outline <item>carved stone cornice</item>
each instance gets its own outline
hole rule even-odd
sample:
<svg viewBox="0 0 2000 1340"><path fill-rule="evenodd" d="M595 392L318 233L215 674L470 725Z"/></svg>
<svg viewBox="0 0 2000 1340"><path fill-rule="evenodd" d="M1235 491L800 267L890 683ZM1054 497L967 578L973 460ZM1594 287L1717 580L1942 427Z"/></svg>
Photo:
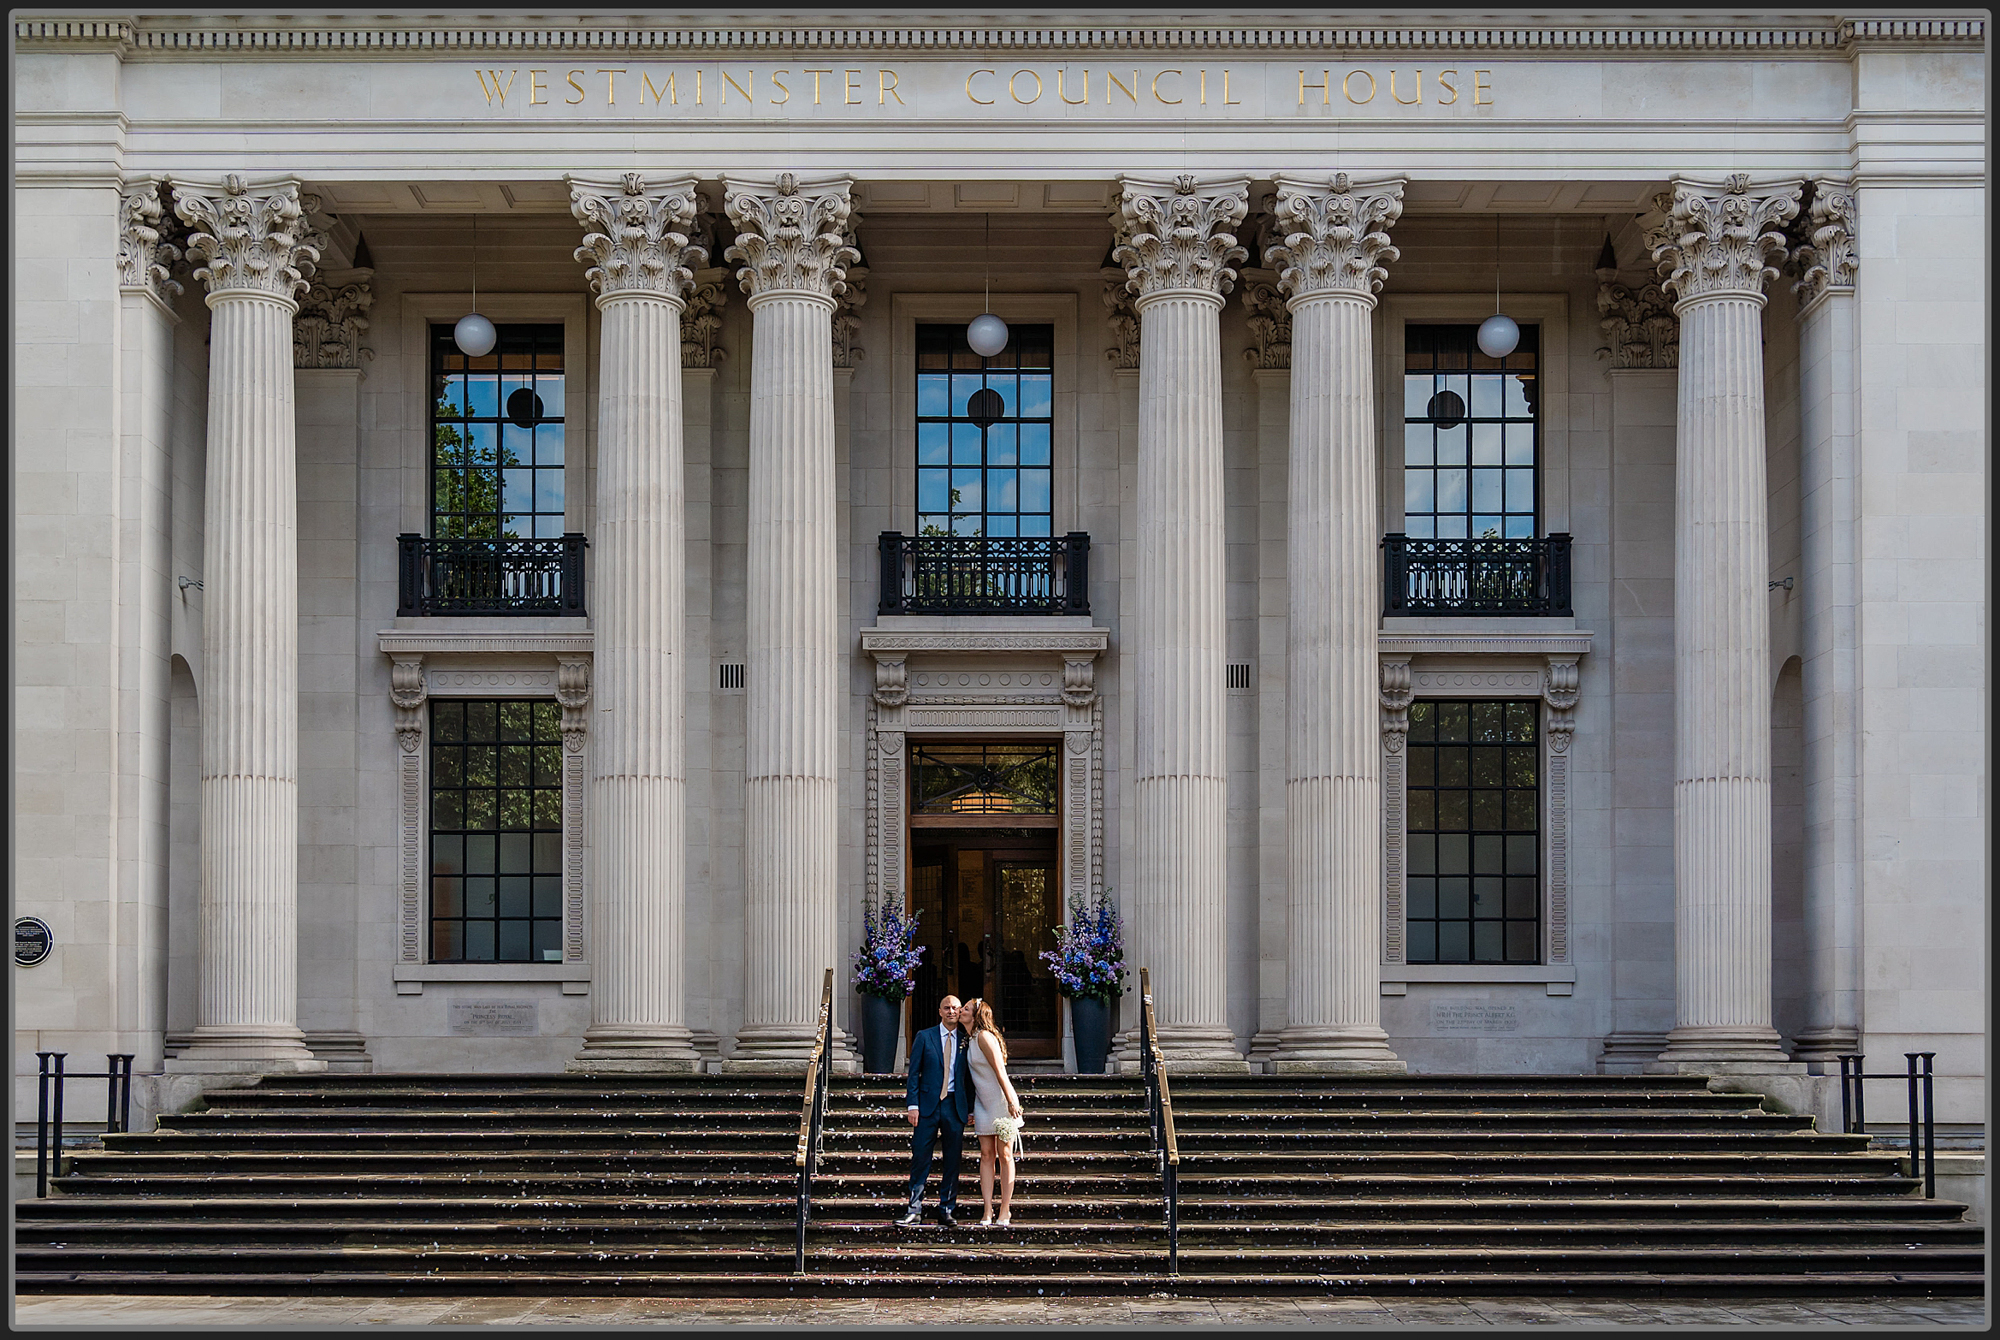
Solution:
<svg viewBox="0 0 2000 1340"><path fill-rule="evenodd" d="M135 183L121 194L119 244L120 281L122 288L145 291L164 301L183 292L183 286L171 278L171 268L182 255L181 249L168 240L163 224L173 216L163 205L161 182L148 180Z"/></svg>
<svg viewBox="0 0 2000 1340"><path fill-rule="evenodd" d="M696 275L694 283L684 299L685 309L681 318L681 368L686 369L713 368L726 358L728 351L716 343L724 321L721 312L727 301L728 290L721 270L710 269Z"/></svg>
<svg viewBox="0 0 2000 1340"><path fill-rule="evenodd" d="M1384 749L1391 754L1401 753L1405 745L1409 726L1408 710L1415 696L1409 659L1383 659L1380 664L1380 680L1379 699L1382 711L1381 728Z"/></svg>
<svg viewBox="0 0 2000 1340"><path fill-rule="evenodd" d="M1242 352L1255 369L1289 370L1291 363L1291 313L1284 297L1271 283L1255 281L1245 284L1243 302L1248 315L1247 321L1253 344Z"/></svg>
<svg viewBox="0 0 2000 1340"><path fill-rule="evenodd" d="M560 727L565 753L578 753L583 748L588 722L588 708L591 692L591 658L587 656L558 656L557 661L555 696L561 710Z"/></svg>
<svg viewBox="0 0 2000 1340"><path fill-rule="evenodd" d="M1401 256L1386 231L1401 217L1404 177L1357 182L1343 171L1325 182L1281 175L1274 178L1273 223L1274 241L1266 251L1267 263L1278 272L1278 287L1289 301L1327 292L1372 300L1386 279L1386 266Z"/></svg>
<svg viewBox="0 0 2000 1340"><path fill-rule="evenodd" d="M1111 258L1127 270L1127 287L1140 308L1156 293L1206 291L1220 296L1230 293L1236 276L1235 263L1248 259L1248 250L1238 245L1233 229L1245 219L1248 208L1248 179L1239 177L1204 182L1193 174L1182 174L1170 181L1131 177L1121 177L1119 206L1110 219L1119 239Z"/></svg>
<svg viewBox="0 0 2000 1340"><path fill-rule="evenodd" d="M1107 312L1107 323L1113 343L1103 353L1116 369L1137 370L1140 364L1141 326L1128 285L1129 275L1121 267L1105 267L1100 271L1104 284L1102 300Z"/></svg>
<svg viewBox="0 0 2000 1340"><path fill-rule="evenodd" d="M1675 295L1677 306L1711 296L1762 297L1765 283L1779 275L1772 257L1782 258L1786 243L1784 227L1797 213L1803 182L1797 178L1778 182L1753 182L1748 174L1737 173L1718 184L1678 178L1670 191L1655 196L1653 204L1664 220L1646 233L1646 243L1663 279L1662 287Z"/></svg>
<svg viewBox="0 0 2000 1340"><path fill-rule="evenodd" d="M359 369L361 356L373 357L373 351L363 347L360 340L370 324L365 314L373 305L369 284L373 269L341 271L319 271L300 300L300 310L293 324L294 368L299 369Z"/></svg>
<svg viewBox="0 0 2000 1340"><path fill-rule="evenodd" d="M1857 197L1851 183L1819 178L1809 183L1810 195L1803 215L1794 220L1792 261L1800 276L1794 287L1802 306L1813 302L1828 291L1852 289L1858 264L1856 245Z"/></svg>
<svg viewBox="0 0 2000 1340"><path fill-rule="evenodd" d="M867 268L858 264L849 266L845 270L844 290L838 301L832 323L833 367L851 369L866 355L858 340L861 321L856 311L867 302L866 286Z"/></svg>
<svg viewBox="0 0 2000 1340"><path fill-rule="evenodd" d="M566 176L573 217L588 231L574 258L587 266L586 279L601 301L623 294L641 294L680 300L692 283L692 271L706 264L707 251L688 236L699 209L695 178L687 175L648 186L642 173L628 172L616 183Z"/></svg>
<svg viewBox="0 0 2000 1340"><path fill-rule="evenodd" d="M1088 708L1096 701L1097 693L1094 682L1095 660L1094 654L1086 655L1071 654L1064 657L1064 677L1061 700L1069 707L1081 709Z"/></svg>
<svg viewBox="0 0 2000 1340"><path fill-rule="evenodd" d="M874 700L877 705L884 707L899 707L908 699L908 690L906 658L901 655L877 655L876 660Z"/></svg>
<svg viewBox="0 0 2000 1340"><path fill-rule="evenodd" d="M310 227L307 216L319 208L319 197L300 194L298 181L292 179L252 186L237 174L229 174L218 184L175 179L172 183L175 212L192 229L187 242L196 280L205 281L211 297L229 293L257 293L290 303L310 286L323 238Z"/></svg>
<svg viewBox="0 0 2000 1340"><path fill-rule="evenodd" d="M1679 323L1672 301L1657 281L1646 281L1635 289L1619 282L1616 268L1601 268L1596 271L1599 282L1597 305L1608 344L1597 349L1599 359L1609 358L1612 368L1670 369L1678 366Z"/></svg>
<svg viewBox="0 0 2000 1340"><path fill-rule="evenodd" d="M1544 678L1543 698L1548 709L1545 725L1551 751L1561 755L1567 752L1574 729L1574 710L1580 697L1578 664L1576 658L1568 656L1550 656L1547 660Z"/></svg>
<svg viewBox="0 0 2000 1340"><path fill-rule="evenodd" d="M424 658L421 654L394 655L391 670L391 695L399 746L403 753L416 753L422 742L427 691Z"/></svg>
<svg viewBox="0 0 2000 1340"><path fill-rule="evenodd" d="M831 300L845 292L845 269L860 260L860 252L848 242L849 218L853 211L852 179L844 176L805 181L785 172L771 182L724 178L724 208L738 231L735 242L725 253L725 260L742 262L736 276L751 300L770 292L810 293Z"/></svg>

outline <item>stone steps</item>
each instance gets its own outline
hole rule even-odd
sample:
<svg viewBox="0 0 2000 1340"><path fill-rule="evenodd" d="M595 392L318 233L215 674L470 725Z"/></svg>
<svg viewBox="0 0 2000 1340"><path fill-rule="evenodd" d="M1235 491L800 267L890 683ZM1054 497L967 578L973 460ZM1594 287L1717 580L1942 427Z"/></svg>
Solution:
<svg viewBox="0 0 2000 1340"><path fill-rule="evenodd" d="M1140 1084L1134 1077L1020 1076L1030 1119L1013 1230L978 1229L976 1158L961 1179L960 1228L895 1227L908 1184L902 1083L840 1076L832 1090L805 1277L793 1271L799 1080L783 1076L341 1076L294 1077L208 1095L207 1107L75 1157L54 1198L17 1204L17 1289L23 1292L270 1292L616 1294L1122 1295L1136 1293L1601 1293L1805 1295L1980 1292L1985 1234L1949 1204L1912 1198L1895 1155L1813 1132L1809 1119L1762 1112L1754 1095L1709 1093L1697 1077L1180 1077L1173 1084L1181 1147L1181 1276L1167 1279L1163 1212Z"/></svg>

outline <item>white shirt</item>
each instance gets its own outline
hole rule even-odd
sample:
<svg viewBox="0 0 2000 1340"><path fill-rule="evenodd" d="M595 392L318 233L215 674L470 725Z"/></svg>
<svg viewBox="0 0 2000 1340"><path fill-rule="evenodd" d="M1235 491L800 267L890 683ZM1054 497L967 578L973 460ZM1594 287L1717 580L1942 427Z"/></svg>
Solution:
<svg viewBox="0 0 2000 1340"><path fill-rule="evenodd" d="M945 1077L944 1094L948 1096L953 1090L955 1077L956 1043L954 1028L941 1024L939 1028L944 1059ZM913 1103L907 1110L914 1113L920 1109Z"/></svg>

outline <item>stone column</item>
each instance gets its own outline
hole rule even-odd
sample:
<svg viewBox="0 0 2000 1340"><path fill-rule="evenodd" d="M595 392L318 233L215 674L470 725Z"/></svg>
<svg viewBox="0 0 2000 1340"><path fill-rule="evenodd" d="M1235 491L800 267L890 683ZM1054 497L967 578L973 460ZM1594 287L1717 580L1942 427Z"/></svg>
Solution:
<svg viewBox="0 0 2000 1340"><path fill-rule="evenodd" d="M1344 172L1328 180L1277 178L1271 259L1291 315L1292 366L1287 487L1288 921L1287 1021L1272 1063L1274 1071L1403 1071L1379 1024L1383 805L1379 652L1379 527L1371 315L1389 263L1399 256L1386 231L1400 217L1403 178L1356 184Z"/></svg>
<svg viewBox="0 0 2000 1340"><path fill-rule="evenodd" d="M1679 179L1655 201L1665 220L1647 239L1682 322L1677 407L1674 643L1676 1022L1658 1062L1665 1067L1768 1066L1787 1060L1771 1022L1770 668L1768 662L1766 433L1761 325L1765 282L1778 274L1767 262L1784 248L1783 225L1796 213L1800 181L1756 184L1739 173L1721 184Z"/></svg>
<svg viewBox="0 0 2000 1340"><path fill-rule="evenodd" d="M232 174L219 184L175 181L175 211L192 229L189 246L211 310L204 527L203 693L201 707L201 874L197 1025L190 1044L168 1067L187 1072L318 1070L326 1064L312 1056L297 1025L298 625L296 438L292 324L319 253L305 217L319 203L290 179L251 187Z"/></svg>
<svg viewBox="0 0 2000 1340"><path fill-rule="evenodd" d="M636 172L615 183L568 178L574 218L588 231L575 257L586 265L601 316L592 607L593 645L591 683L598 725L590 749L592 1019L570 1071L694 1071L700 1062L685 1022L685 507L680 320L693 272L707 256L687 235L699 207L693 177L650 185Z"/></svg>
<svg viewBox="0 0 2000 1340"><path fill-rule="evenodd" d="M748 498L745 790L746 1000L732 1067L797 1068L811 1052L823 971L846 964L838 942L837 801L842 684L841 557L837 542L832 318L847 266L859 257L847 240L852 182L844 177L802 181L787 172L771 182L724 179L726 213L739 232L726 257L743 262L737 273L753 315Z"/></svg>
<svg viewBox="0 0 2000 1340"><path fill-rule="evenodd" d="M1125 265L1141 328L1138 459L1136 597L1137 610L1134 778L1136 927L1142 937L1141 966L1150 966L1162 1050L1176 1068L1247 1069L1227 1021L1226 827L1227 809L1224 504L1219 313L1236 276L1232 264L1248 256L1231 231L1247 214L1247 178L1203 182L1185 174L1172 181L1122 178L1114 259Z"/></svg>
<svg viewBox="0 0 2000 1340"><path fill-rule="evenodd" d="M1795 1058L1817 1069L1836 1070L1838 1056L1860 1049L1859 938L1860 858L1858 796L1860 762L1858 612L1859 509L1858 375L1854 277L1857 266L1855 193L1845 182L1815 181L1794 258L1803 276L1798 284L1800 330L1802 683L1805 717L1805 929L1807 968L1807 1024L1796 1039Z"/></svg>

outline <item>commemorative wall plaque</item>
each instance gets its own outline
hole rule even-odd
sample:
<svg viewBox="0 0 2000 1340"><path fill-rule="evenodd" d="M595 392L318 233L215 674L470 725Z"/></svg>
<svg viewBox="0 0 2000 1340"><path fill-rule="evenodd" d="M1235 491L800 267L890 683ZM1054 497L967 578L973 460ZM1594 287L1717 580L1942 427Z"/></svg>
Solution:
<svg viewBox="0 0 2000 1340"><path fill-rule="evenodd" d="M37 917L24 917L16 919L15 928L15 959L19 966L33 966L45 960L53 950L53 935L48 925Z"/></svg>

